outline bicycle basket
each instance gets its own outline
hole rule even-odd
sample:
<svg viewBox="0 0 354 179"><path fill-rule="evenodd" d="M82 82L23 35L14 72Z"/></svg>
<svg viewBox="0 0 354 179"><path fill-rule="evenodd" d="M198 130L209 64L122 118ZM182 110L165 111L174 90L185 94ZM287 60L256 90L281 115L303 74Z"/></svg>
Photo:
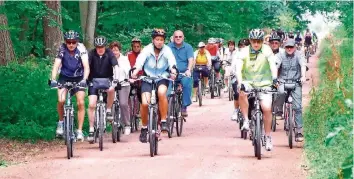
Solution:
<svg viewBox="0 0 354 179"><path fill-rule="evenodd" d="M111 85L110 79L108 78L93 78L92 85L93 83L93 88L98 89L109 89L109 88Z"/></svg>

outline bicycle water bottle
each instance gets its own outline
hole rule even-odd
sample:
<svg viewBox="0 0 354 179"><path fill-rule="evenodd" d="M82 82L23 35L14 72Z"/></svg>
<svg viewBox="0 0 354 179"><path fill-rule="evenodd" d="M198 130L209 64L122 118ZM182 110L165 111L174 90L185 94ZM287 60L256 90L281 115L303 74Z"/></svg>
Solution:
<svg viewBox="0 0 354 179"><path fill-rule="evenodd" d="M152 90L151 103L152 104L156 104L156 94L155 90Z"/></svg>

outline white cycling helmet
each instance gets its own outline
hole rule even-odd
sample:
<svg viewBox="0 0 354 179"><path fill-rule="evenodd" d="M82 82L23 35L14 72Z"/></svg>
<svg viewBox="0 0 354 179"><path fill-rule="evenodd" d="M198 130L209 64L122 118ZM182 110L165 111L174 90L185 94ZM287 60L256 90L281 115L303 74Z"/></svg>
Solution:
<svg viewBox="0 0 354 179"><path fill-rule="evenodd" d="M209 38L208 41L208 43L216 43L216 39L214 38Z"/></svg>
<svg viewBox="0 0 354 179"><path fill-rule="evenodd" d="M252 29L249 34L249 39L263 40L264 36L264 34L263 30L259 29Z"/></svg>
<svg viewBox="0 0 354 179"><path fill-rule="evenodd" d="M205 43L203 42L199 42L198 47L198 48L205 47Z"/></svg>

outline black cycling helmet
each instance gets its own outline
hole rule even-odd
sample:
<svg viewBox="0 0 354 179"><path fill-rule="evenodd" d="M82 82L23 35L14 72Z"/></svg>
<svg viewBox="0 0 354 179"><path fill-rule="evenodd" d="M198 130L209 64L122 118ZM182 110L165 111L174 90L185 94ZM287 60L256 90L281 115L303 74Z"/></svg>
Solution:
<svg viewBox="0 0 354 179"><path fill-rule="evenodd" d="M95 47L100 46L98 47L106 46L107 42L107 41L106 37L102 36L99 36L95 38L94 41L94 45Z"/></svg>
<svg viewBox="0 0 354 179"><path fill-rule="evenodd" d="M271 35L269 39L269 43L271 41L279 41L280 43L281 39L276 33L275 33Z"/></svg>
<svg viewBox="0 0 354 179"><path fill-rule="evenodd" d="M166 34L164 30L165 29L160 29L154 28L156 29L153 29L151 36L153 38L157 37L155 36L160 36L164 38L165 39L166 38Z"/></svg>
<svg viewBox="0 0 354 179"><path fill-rule="evenodd" d="M67 40L78 40L79 39L79 35L77 31L76 33L74 30L69 30L69 31L64 33L64 39Z"/></svg>

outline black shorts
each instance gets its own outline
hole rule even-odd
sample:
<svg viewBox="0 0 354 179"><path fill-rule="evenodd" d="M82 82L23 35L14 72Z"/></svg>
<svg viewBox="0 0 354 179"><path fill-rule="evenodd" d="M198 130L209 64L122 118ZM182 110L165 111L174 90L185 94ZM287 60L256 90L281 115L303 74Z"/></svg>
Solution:
<svg viewBox="0 0 354 179"><path fill-rule="evenodd" d="M152 84L148 83L144 81L142 81L141 89L141 93L147 92L151 93L152 89ZM167 89L169 85L169 81L165 79L163 79L161 80L157 83L156 90L158 89L160 85L162 85L166 86Z"/></svg>
<svg viewBox="0 0 354 179"><path fill-rule="evenodd" d="M66 82L74 82L78 83L84 78L82 77L68 77L63 75L59 75L58 82L58 83L63 84ZM79 91L85 91L85 89L83 88L75 88L76 89L72 89L70 92L72 96L76 94Z"/></svg>

